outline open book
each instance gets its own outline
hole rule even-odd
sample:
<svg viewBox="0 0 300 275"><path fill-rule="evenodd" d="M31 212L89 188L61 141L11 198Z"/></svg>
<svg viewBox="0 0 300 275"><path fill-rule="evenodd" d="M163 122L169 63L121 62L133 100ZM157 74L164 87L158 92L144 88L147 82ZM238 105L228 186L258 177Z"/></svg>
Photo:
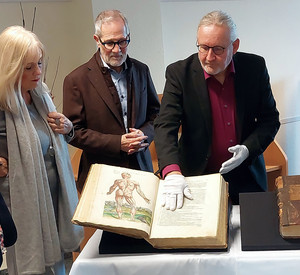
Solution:
<svg viewBox="0 0 300 275"><path fill-rule="evenodd" d="M228 201L228 185L219 174L213 174L186 178L193 196L193 200L184 199L183 208L173 211L167 210L161 206L161 180L152 173L136 170L100 164L93 164L91 168L72 221L76 224L94 227L104 230L137 238L143 238L156 248L191 248L222 249L227 247Z"/></svg>
<svg viewBox="0 0 300 275"><path fill-rule="evenodd" d="M280 233L283 238L300 238L300 175L295 175L293 176L279 176L276 180L277 196L277 200L279 211L279 229Z"/></svg>

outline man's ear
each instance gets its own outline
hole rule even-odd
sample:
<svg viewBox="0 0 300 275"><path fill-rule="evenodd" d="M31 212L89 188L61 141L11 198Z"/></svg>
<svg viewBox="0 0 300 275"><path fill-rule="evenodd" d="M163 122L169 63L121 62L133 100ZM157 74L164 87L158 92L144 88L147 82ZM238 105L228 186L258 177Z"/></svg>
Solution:
<svg viewBox="0 0 300 275"><path fill-rule="evenodd" d="M95 33L93 37L96 42L98 47L100 47L100 39L99 38Z"/></svg>
<svg viewBox="0 0 300 275"><path fill-rule="evenodd" d="M238 50L240 42L241 41L237 38L233 43L233 54L235 54Z"/></svg>

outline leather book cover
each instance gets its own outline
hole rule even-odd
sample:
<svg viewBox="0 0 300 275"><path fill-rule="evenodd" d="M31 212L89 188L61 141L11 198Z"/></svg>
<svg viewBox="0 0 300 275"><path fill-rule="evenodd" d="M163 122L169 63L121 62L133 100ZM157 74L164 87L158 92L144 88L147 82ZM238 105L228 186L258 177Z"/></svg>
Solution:
<svg viewBox="0 0 300 275"><path fill-rule="evenodd" d="M258 192L254 193L240 193L240 211L241 233L241 243L243 251L277 250L291 250L300 249L300 239L285 239L280 235L279 228L279 222L277 200L276 192Z"/></svg>
<svg viewBox="0 0 300 275"><path fill-rule="evenodd" d="M276 179L277 199L278 206L279 210L279 226L280 234L285 238L300 238L300 175L295 175L293 176L281 176Z"/></svg>

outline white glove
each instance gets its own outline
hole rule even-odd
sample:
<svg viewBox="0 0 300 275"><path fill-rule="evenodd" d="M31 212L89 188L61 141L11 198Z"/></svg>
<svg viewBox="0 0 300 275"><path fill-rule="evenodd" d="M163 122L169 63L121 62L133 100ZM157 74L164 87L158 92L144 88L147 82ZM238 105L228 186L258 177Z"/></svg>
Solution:
<svg viewBox="0 0 300 275"><path fill-rule="evenodd" d="M183 204L183 196L187 197L189 199L193 199L191 193L191 192L187 184L183 175L177 174L170 174L172 175L167 175L164 181L163 182L163 191L161 201L162 206L166 206L166 209L174 211L177 208L182 208Z"/></svg>
<svg viewBox="0 0 300 275"><path fill-rule="evenodd" d="M244 145L235 145L237 146L229 147L228 150L231 153L233 153L233 157L223 163L219 171L222 174L228 173L229 172L240 165L249 155L249 151L247 147Z"/></svg>

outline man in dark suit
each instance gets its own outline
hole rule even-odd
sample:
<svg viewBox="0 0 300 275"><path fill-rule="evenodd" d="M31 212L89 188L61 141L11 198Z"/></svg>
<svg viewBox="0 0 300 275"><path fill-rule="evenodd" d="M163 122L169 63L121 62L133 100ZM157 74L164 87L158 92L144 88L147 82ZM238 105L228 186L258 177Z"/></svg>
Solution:
<svg viewBox="0 0 300 275"><path fill-rule="evenodd" d="M153 171L151 157L148 147L154 136L153 122L159 111L159 101L150 74L149 68L144 64L127 56L127 47L130 41L129 27L126 19L122 13L116 10L108 10L100 13L95 21L95 31L94 38L99 49L90 60L73 71L64 80L64 100L63 113L73 122L75 134L70 144L83 150L80 163L77 187L81 191L92 163L99 163L149 171Z"/></svg>
<svg viewBox="0 0 300 275"><path fill-rule="evenodd" d="M182 207L183 197L192 198L184 177L205 174L220 172L229 184L229 194L233 203L238 204L238 194L242 192L266 191L267 187L267 181L263 155L264 151L274 138L280 126L278 113L269 82L269 77L264 59L256 55L238 52L239 42L236 32L236 27L230 16L221 11L215 11L208 14L201 19L197 33L197 41L198 53L168 66L166 72L166 82L160 112L154 123L155 131L155 142L161 174L165 178L164 185L164 198L163 205L172 210ZM180 125L182 125L181 137L178 142L178 133Z"/></svg>

